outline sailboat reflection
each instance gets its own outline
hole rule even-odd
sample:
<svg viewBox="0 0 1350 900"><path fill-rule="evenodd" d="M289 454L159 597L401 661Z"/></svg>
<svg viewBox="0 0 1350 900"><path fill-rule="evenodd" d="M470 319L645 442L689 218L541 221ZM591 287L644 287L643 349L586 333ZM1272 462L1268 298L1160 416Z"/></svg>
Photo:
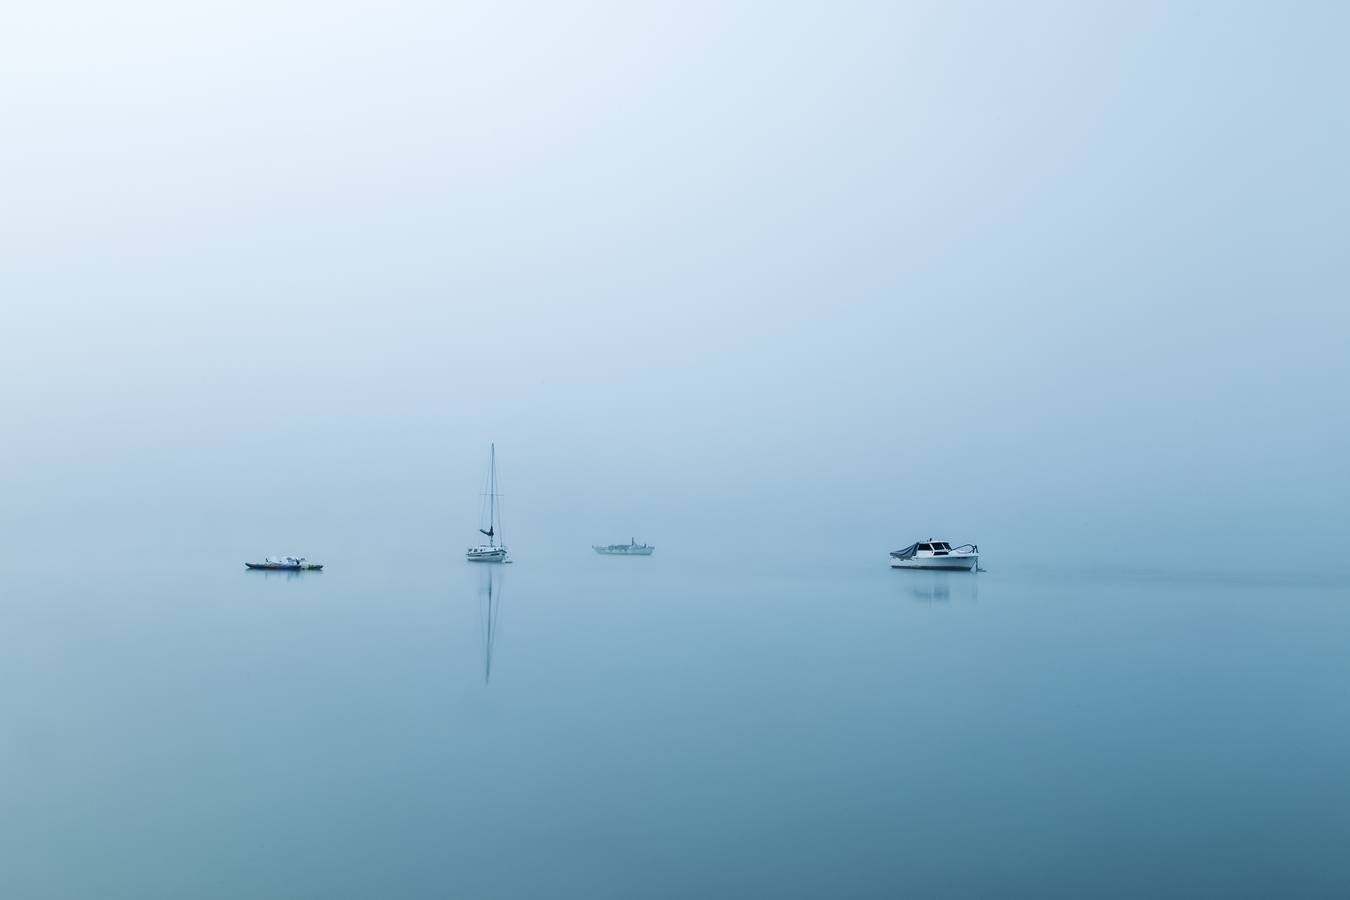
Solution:
<svg viewBox="0 0 1350 900"><path fill-rule="evenodd" d="M485 651L484 656L484 685L490 684L494 649L500 614L504 574L497 566L481 569L479 582L480 616Z"/></svg>

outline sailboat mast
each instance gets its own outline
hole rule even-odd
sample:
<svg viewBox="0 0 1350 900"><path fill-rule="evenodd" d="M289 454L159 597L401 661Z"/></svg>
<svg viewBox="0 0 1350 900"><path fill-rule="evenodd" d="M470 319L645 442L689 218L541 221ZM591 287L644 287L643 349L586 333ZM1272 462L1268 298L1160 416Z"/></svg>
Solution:
<svg viewBox="0 0 1350 900"><path fill-rule="evenodd" d="M490 545L495 547L496 521L496 515L495 504L497 489L495 466L495 441L490 446L490 453L489 516L489 529Z"/></svg>

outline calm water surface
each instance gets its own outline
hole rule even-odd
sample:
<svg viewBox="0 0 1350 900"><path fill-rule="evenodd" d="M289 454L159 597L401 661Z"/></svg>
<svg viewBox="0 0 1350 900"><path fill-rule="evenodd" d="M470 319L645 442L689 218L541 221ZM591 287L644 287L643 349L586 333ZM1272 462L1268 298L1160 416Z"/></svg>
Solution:
<svg viewBox="0 0 1350 900"><path fill-rule="evenodd" d="M18 898L280 898L983 897L1344 897L1350 887L1350 596L1340 579L1323 575L1230 579L1173 574L1032 572L1004 564L983 575L893 572L882 561L701 558L663 548L651 559L604 558L585 552L476 568L447 551L402 567L396 557L328 558L328 572L296 575L245 572L236 560L112 558L90 565L9 566L0 610L0 896Z"/></svg>

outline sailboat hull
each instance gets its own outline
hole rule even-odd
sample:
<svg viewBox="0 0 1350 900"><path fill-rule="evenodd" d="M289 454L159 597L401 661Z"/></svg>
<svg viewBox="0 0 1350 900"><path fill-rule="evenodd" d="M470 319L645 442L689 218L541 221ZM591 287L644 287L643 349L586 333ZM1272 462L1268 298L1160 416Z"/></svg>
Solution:
<svg viewBox="0 0 1350 900"><path fill-rule="evenodd" d="M493 548L470 548L466 553L466 560L474 562L497 563L505 562L507 558L507 552L504 548L497 547Z"/></svg>

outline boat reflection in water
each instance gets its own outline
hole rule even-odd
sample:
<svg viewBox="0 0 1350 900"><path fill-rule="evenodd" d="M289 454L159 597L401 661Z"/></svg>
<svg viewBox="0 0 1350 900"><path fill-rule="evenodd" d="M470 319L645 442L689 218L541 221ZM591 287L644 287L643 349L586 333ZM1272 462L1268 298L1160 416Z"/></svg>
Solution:
<svg viewBox="0 0 1350 900"><path fill-rule="evenodd" d="M484 567L480 573L478 594L482 635L484 646L484 685L490 683L492 669L494 649L501 609L504 574L500 567Z"/></svg>
<svg viewBox="0 0 1350 900"><path fill-rule="evenodd" d="M276 579L281 579L289 581L302 579L305 575L301 571L295 570L276 570L252 569L247 571L251 573L260 572L261 576L255 575L251 576L255 578L261 577L265 581Z"/></svg>
<svg viewBox="0 0 1350 900"><path fill-rule="evenodd" d="M912 572L905 580L910 594L919 601L929 603L945 603L953 600L964 601L978 601L978 580L970 577L966 573L934 570Z"/></svg>

